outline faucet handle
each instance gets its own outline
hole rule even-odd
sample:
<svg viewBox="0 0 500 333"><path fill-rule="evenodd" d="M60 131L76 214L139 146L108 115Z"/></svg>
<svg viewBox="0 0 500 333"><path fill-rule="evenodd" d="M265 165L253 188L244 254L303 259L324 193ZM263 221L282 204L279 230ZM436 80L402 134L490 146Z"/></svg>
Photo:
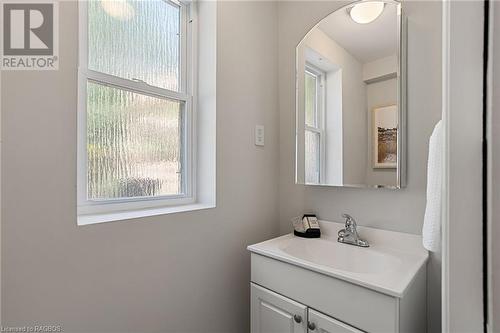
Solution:
<svg viewBox="0 0 500 333"><path fill-rule="evenodd" d="M347 229L348 228L354 228L354 230L357 226L355 219L351 216L348 214L344 213L343 212L342 217L346 219L345 224Z"/></svg>
<svg viewBox="0 0 500 333"><path fill-rule="evenodd" d="M355 224L355 220L351 215L344 213L343 212L342 217L346 219L346 223L349 222L354 222Z"/></svg>
<svg viewBox="0 0 500 333"><path fill-rule="evenodd" d="M342 215L343 218L348 219L353 219L352 216L348 215L350 214L344 213Z"/></svg>

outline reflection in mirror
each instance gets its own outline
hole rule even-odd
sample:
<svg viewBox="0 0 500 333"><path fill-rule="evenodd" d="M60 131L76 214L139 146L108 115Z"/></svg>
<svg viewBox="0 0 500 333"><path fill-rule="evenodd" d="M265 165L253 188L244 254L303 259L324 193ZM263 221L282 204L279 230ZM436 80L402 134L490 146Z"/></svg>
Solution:
<svg viewBox="0 0 500 333"><path fill-rule="evenodd" d="M297 96L296 181L301 184L316 185L399 188L403 186L404 172L404 74L402 65L404 38L400 4L394 1L362 1L339 9L325 18L308 33L297 47Z"/></svg>

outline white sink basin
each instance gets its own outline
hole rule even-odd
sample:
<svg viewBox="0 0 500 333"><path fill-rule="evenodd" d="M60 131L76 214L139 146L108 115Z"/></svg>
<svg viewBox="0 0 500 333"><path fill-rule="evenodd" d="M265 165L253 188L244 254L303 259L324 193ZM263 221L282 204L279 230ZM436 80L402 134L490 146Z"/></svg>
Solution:
<svg viewBox="0 0 500 333"><path fill-rule="evenodd" d="M287 254L298 259L307 261L312 263L329 267L333 269L347 272L365 274L378 274L392 270L401 264L401 259L391 254L359 247L350 246L329 240L321 239L314 241L308 241L294 237L286 240L280 245L280 249Z"/></svg>
<svg viewBox="0 0 500 333"><path fill-rule="evenodd" d="M320 221L322 237L318 239L308 239L297 237L292 234L286 235L247 247L251 252L266 256L357 284L393 296L402 297L418 271L425 264L429 253L423 248L420 236L363 227L358 227L359 235L370 243L370 247L364 248L337 242L337 231L343 228L343 224L331 222Z"/></svg>

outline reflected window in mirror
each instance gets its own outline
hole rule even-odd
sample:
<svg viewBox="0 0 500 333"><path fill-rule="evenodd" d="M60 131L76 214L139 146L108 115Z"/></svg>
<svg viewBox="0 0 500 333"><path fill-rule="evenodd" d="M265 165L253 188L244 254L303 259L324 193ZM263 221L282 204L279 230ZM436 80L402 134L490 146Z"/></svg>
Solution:
<svg viewBox="0 0 500 333"><path fill-rule="evenodd" d="M324 152L323 148L324 144L324 102L325 74L324 72L308 63L307 62L305 69L305 139L306 171L306 183L315 184L319 184L323 174Z"/></svg>

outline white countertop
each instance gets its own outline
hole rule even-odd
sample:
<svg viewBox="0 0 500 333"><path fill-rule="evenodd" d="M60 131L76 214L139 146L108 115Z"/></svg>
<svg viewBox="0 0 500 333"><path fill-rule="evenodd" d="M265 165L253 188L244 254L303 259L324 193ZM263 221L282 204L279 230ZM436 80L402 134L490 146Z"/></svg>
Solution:
<svg viewBox="0 0 500 333"><path fill-rule="evenodd" d="M343 223L320 221L320 225L322 234L321 238L310 239L298 237L290 234L248 246L248 250L255 253L295 265L313 271L340 279L386 294L397 297L402 297L420 269L427 262L428 252L422 247L422 236L358 226L358 232L361 238L366 240L370 243L370 247L364 248L337 242L337 232L344 227Z"/></svg>

